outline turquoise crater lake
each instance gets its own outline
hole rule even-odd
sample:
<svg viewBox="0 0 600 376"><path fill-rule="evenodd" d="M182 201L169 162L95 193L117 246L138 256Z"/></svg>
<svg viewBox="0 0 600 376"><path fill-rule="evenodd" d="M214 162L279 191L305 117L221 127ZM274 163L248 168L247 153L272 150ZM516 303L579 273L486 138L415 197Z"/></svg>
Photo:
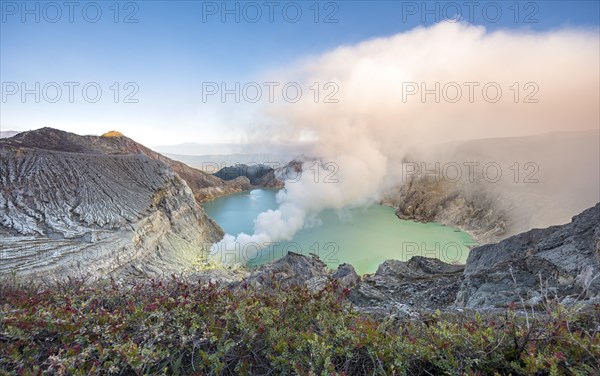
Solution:
<svg viewBox="0 0 600 376"><path fill-rule="evenodd" d="M397 219L392 208L380 205L373 205L363 208L351 209L340 212L329 210L319 213L318 220L319 224L302 229L289 241L283 241L258 250L254 246L248 249L240 249L236 257L251 266L260 265L284 256L289 251L307 255L311 253L317 254L329 267L334 268L343 263L353 264L359 274L374 273L379 265L387 259L407 260L414 256L434 257L448 263L465 263L470 248L476 244L467 233L436 223L422 223ZM203 205L207 214L219 224L225 232L235 235L242 232L252 235L254 228L254 220L261 212L277 208L276 198L277 190L257 189L219 198Z"/></svg>

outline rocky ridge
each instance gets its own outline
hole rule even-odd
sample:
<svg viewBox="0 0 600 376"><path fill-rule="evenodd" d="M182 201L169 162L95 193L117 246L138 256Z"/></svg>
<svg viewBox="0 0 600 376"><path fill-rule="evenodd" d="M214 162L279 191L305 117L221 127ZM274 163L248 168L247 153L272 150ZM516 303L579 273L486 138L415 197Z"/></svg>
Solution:
<svg viewBox="0 0 600 376"><path fill-rule="evenodd" d="M237 165L222 168L217 172L214 175L225 181L229 181L241 177L246 177L252 185L261 185L261 178L275 169L263 164L250 165L242 164L235 164Z"/></svg>
<svg viewBox="0 0 600 376"><path fill-rule="evenodd" d="M255 164L251 165L243 164L238 164L221 168L220 170L213 174L214 175L225 181L229 181L237 179L247 178L252 186L266 188L283 188L286 181L293 181L299 178L302 172L303 159L293 159L284 165L273 168L265 164Z"/></svg>
<svg viewBox="0 0 600 376"><path fill-rule="evenodd" d="M250 185L249 180L243 177L226 182L219 178L208 173L190 167L182 163L166 157L140 144L116 131L110 131L101 136L83 136L50 128L42 128L34 131L20 133L13 137L0 140L0 147L9 147L24 149L36 149L60 152L66 152L87 154L124 155L143 155L163 163L169 167L182 178L192 190L195 198L200 203L221 196L238 192L249 189Z"/></svg>
<svg viewBox="0 0 600 376"><path fill-rule="evenodd" d="M111 273L144 276L191 270L196 262L202 259L210 244L222 238L223 232L204 212L197 202L210 198L243 190L250 183L244 178L226 184L218 178L166 158L114 131L102 136L81 136L48 128L27 132L0 141L0 274L12 273L63 276L77 274L98 277Z"/></svg>

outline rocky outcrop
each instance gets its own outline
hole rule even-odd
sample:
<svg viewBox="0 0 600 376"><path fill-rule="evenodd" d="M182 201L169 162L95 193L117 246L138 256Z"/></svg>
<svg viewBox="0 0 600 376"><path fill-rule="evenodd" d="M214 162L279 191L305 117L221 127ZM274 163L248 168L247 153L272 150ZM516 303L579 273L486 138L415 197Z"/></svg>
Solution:
<svg viewBox="0 0 600 376"><path fill-rule="evenodd" d="M363 309L378 312L388 312L399 308L403 310L416 310L444 308L453 304L463 277L464 266L451 265L435 259L416 256L405 262L394 260L388 260L381 264L374 275L366 275L350 293L349 299L354 305Z"/></svg>
<svg viewBox="0 0 600 376"><path fill-rule="evenodd" d="M261 266L246 274L223 271L219 273L209 272L210 279L238 286L244 285L256 288L267 288L277 285L285 287L294 286L303 286L314 292L324 288L328 282L335 282L341 292L346 289L349 302L363 311L374 313L387 313L402 307L406 312L420 310L444 308L453 304L462 281L464 266L450 265L436 259L421 257L414 257L407 262L392 260L385 261L373 275L358 276L352 265L342 264L335 270L330 269L315 255L306 256L290 252L282 258ZM202 273L201 279L206 280L206 274Z"/></svg>
<svg viewBox="0 0 600 376"><path fill-rule="evenodd" d="M256 185L261 187L270 188L283 188L285 185L284 178L280 176L281 167L268 172L262 176L256 181Z"/></svg>
<svg viewBox="0 0 600 376"><path fill-rule="evenodd" d="M159 159L171 167L181 178L185 180L188 185L192 190L194 196L199 203L205 202L223 196L247 190L252 187L249 180L245 177L241 177L228 181L224 181L215 176L213 176L202 171L191 168L179 162L170 160L166 161Z"/></svg>
<svg viewBox="0 0 600 376"><path fill-rule="evenodd" d="M468 190L462 185L449 182L443 179L413 177L407 182L388 194L383 203L396 209L396 214L400 219L415 220L422 222L437 222L466 231L477 241L484 244L497 241L505 236L510 216L508 210L509 204L498 197L487 193L485 189L479 189L472 187Z"/></svg>
<svg viewBox="0 0 600 376"><path fill-rule="evenodd" d="M156 276L193 269L195 263L204 258L211 243L220 239L224 232L202 211L187 183L175 172L173 167L140 145L115 133L103 137L79 136L47 128L39 131L28 132L0 141L0 274L12 273L63 276L76 274L98 277L111 273L126 275Z"/></svg>
<svg viewBox="0 0 600 376"><path fill-rule="evenodd" d="M300 286L305 287L312 291L317 291L323 289L328 281L335 281L340 289L350 289L357 285L360 278L357 274L352 266L348 264L341 264L335 271L328 268L326 264L320 260L318 256L314 255L306 256L292 252L289 252L286 256L257 268L244 277L243 280L247 285L255 288L266 287L271 287L275 285L284 287L295 286ZM231 272L225 280L225 282L231 280ZM238 286L242 279L240 279L237 284Z"/></svg>
<svg viewBox="0 0 600 376"><path fill-rule="evenodd" d="M239 164L235 164L237 165L222 168L217 172L214 175L225 181L229 181L241 177L246 177L252 185L260 185L262 177L270 172L274 169L262 164L253 165Z"/></svg>
<svg viewBox="0 0 600 376"><path fill-rule="evenodd" d="M296 182L301 178L303 171L303 165L306 160L309 160L305 157L299 157L291 161L284 166L273 169L257 180L256 185L259 186L269 188L283 188L286 182Z"/></svg>
<svg viewBox="0 0 600 376"><path fill-rule="evenodd" d="M494 306L504 306L512 302L526 301L533 304L540 301L544 296L575 299L580 299L598 296L600 292L600 203L593 207L574 217L571 223L559 226L554 226L544 229L535 229L504 240L497 244L486 245L473 249L469 254L461 287L456 300L457 304L469 307Z"/></svg>
<svg viewBox="0 0 600 376"><path fill-rule="evenodd" d="M330 273L326 265L317 257L308 257L291 252L284 257L266 265L261 267L250 275L247 279L248 284L258 287L260 286L277 284L283 286L290 286L294 285L311 287L323 284L327 279Z"/></svg>

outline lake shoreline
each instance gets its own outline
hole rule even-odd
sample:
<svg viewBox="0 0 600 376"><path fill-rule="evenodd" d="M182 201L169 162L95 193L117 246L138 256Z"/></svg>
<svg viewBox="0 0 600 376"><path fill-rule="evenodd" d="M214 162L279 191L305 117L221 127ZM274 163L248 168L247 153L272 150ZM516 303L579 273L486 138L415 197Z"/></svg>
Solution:
<svg viewBox="0 0 600 376"><path fill-rule="evenodd" d="M442 222L430 221L423 221L413 218L403 218L397 214L397 208L390 203L386 202L386 200L383 200L376 203L376 205L384 206L392 209L395 211L395 215L399 220L408 221L412 221L418 223L426 224L431 223L436 223L445 226L449 227L455 230L459 230L467 234L477 242L477 246L488 244L494 244L498 242L489 243L484 241L474 232L459 225L450 224ZM257 189L269 191L274 190L278 191L285 188L264 187L258 186L254 186L253 188L237 192L233 192L225 194L221 196L214 197L206 201L199 203L204 210L204 204L212 202L219 199L228 197L234 195L245 193L249 193ZM215 220L212 217L211 220Z"/></svg>
<svg viewBox="0 0 600 376"><path fill-rule="evenodd" d="M333 269L344 262L354 265L360 274L372 274L384 260L407 260L413 256L436 258L447 263L458 265L464 265L472 247L478 245L469 233L441 223L433 222L424 223L414 220L401 219L395 213L395 209L378 201L369 206L349 209L343 211L327 210L306 219L310 221L290 239L271 243L264 247L259 244L249 244L235 245L236 249L226 250L240 258L234 262L245 264L250 267L257 266L279 259L289 252L307 255L314 253ZM240 233L254 234L253 222L259 213L277 208L276 194L281 189L261 187L222 197L203 205L206 212L227 234L236 235Z"/></svg>

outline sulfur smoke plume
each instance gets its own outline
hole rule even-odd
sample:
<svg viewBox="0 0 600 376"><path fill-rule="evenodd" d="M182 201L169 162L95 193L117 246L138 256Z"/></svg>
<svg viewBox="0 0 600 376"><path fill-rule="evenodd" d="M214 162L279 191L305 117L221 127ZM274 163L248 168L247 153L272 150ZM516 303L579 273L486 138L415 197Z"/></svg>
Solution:
<svg viewBox="0 0 600 376"><path fill-rule="evenodd" d="M566 29L544 32L518 31L487 31L484 27L458 23L442 23L431 27L421 27L386 38L373 39L353 46L344 46L266 76L268 81L297 82L303 90L303 97L296 103L279 102L264 105L264 125L255 133L274 140L303 142L311 141L313 148L306 152L324 162L335 162L338 167L334 183L322 181L327 172L322 170L318 180L313 173L303 175L299 181L289 182L278 196L279 208L258 215L254 234L228 235L212 248L215 252L254 242L260 244L291 239L310 217L322 210L364 205L380 200L386 190L402 183L398 164L408 153L415 152L426 155L440 144L456 141L498 137L515 137L553 132L597 129L599 122L599 39L597 30ZM567 157L582 152L577 145L570 144L563 149L551 152ZM547 164L544 177L555 185L558 174L552 175ZM581 206L598 199L593 187ZM598 159L597 146L592 145L586 158ZM320 87L317 103L311 86L315 83ZM597 172L593 172L591 182L598 185ZM327 94L331 103L324 103Z"/></svg>

